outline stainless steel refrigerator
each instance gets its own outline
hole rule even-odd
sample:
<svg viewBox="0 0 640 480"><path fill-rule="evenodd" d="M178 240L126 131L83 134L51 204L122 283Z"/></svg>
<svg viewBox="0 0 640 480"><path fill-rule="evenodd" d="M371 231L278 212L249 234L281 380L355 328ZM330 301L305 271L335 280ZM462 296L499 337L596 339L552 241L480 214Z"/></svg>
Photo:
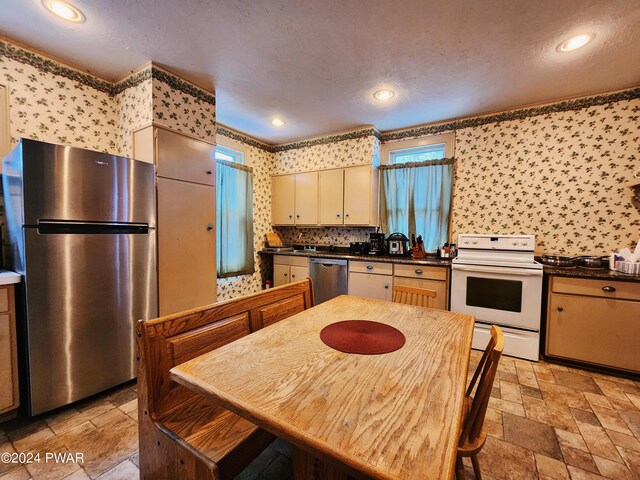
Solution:
<svg viewBox="0 0 640 480"><path fill-rule="evenodd" d="M134 378L136 373L135 321L157 317L155 177L153 164L92 151L23 139L2 162L2 180L7 222L4 229L4 265L24 276L18 302L18 333L22 403L30 416L42 413L94 394Z"/></svg>

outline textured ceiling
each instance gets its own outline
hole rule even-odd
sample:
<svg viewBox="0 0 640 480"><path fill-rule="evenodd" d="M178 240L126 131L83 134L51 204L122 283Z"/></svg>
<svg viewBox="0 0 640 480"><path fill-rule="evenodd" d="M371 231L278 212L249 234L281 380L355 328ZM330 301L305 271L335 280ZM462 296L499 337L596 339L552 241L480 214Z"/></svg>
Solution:
<svg viewBox="0 0 640 480"><path fill-rule="evenodd" d="M370 124L386 131L423 123L491 112L562 98L609 91L640 85L640 0L461 0L457 1L395 0L71 0L88 18L80 25L65 23L45 11L39 0L1 0L0 33L86 69L103 78L116 81L151 59L200 85L216 88L218 121L273 144ZM580 31L596 33L596 41L575 52L560 54L554 49L561 40ZM372 99L372 93L383 85L397 90L396 98L384 105ZM272 127L268 121L277 114L288 121L284 128Z"/></svg>

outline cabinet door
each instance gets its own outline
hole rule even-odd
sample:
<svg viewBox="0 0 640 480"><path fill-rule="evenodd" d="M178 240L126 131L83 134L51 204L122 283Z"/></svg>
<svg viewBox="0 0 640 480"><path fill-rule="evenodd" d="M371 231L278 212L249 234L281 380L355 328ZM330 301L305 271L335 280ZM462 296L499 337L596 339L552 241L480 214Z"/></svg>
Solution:
<svg viewBox="0 0 640 480"><path fill-rule="evenodd" d="M372 220L371 214L372 202L371 198L372 192L372 165L364 165L364 166L345 168L344 171L344 225L369 225Z"/></svg>
<svg viewBox="0 0 640 480"><path fill-rule="evenodd" d="M432 280L394 276L394 286L400 285L421 288L436 291L437 295L435 304L435 308L446 310L448 305L447 290L447 282L445 281Z"/></svg>
<svg viewBox="0 0 640 480"><path fill-rule="evenodd" d="M318 221L318 172L308 172L295 175L295 212L296 210L295 221L296 225L317 225Z"/></svg>
<svg viewBox="0 0 640 480"><path fill-rule="evenodd" d="M290 266L290 282L294 282L303 280L309 276L309 268L301 266Z"/></svg>
<svg viewBox="0 0 640 480"><path fill-rule="evenodd" d="M155 128L156 136L157 175L160 177L176 179L208 185L215 185L215 145L160 128Z"/></svg>
<svg viewBox="0 0 640 480"><path fill-rule="evenodd" d="M290 283L290 268L288 265L274 264L274 287L276 287Z"/></svg>
<svg viewBox="0 0 640 480"><path fill-rule="evenodd" d="M12 339L11 330L11 318L9 314L4 314L0 316L0 365L3 365L0 369L0 412L9 409L15 405L14 392L14 381L18 381L13 368L14 364L12 343L16 339Z"/></svg>
<svg viewBox="0 0 640 480"><path fill-rule="evenodd" d="M272 225L294 225L295 221L294 219L295 183L295 175L272 176Z"/></svg>
<svg viewBox="0 0 640 480"><path fill-rule="evenodd" d="M327 170L319 172L319 213L321 225L343 225L343 219L344 181L344 168L337 170Z"/></svg>
<svg viewBox="0 0 640 480"><path fill-rule="evenodd" d="M216 302L216 269L215 224L215 187L162 178L158 178L158 256L159 278L159 312L163 315L210 304Z"/></svg>
<svg viewBox="0 0 640 480"><path fill-rule="evenodd" d="M392 301L392 283L393 277L390 275L380 275L350 272L349 277L348 290L350 295L382 300L388 301Z"/></svg>
<svg viewBox="0 0 640 480"><path fill-rule="evenodd" d="M574 295L553 294L549 303L547 334L547 354L636 372L640 372L640 334L640 302Z"/></svg>

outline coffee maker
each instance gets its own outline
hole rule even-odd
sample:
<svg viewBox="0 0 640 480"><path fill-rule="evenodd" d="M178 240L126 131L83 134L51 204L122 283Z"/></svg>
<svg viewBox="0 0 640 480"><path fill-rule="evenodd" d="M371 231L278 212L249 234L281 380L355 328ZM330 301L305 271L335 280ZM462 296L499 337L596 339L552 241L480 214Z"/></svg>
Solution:
<svg viewBox="0 0 640 480"><path fill-rule="evenodd" d="M370 244L369 255L383 255L386 253L385 242L385 233L370 233Z"/></svg>

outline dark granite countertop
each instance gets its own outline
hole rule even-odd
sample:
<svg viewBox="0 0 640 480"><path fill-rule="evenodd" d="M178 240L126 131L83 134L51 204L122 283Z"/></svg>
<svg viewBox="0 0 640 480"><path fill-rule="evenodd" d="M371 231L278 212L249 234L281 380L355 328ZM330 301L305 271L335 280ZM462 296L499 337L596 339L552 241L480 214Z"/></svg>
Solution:
<svg viewBox="0 0 640 480"><path fill-rule="evenodd" d="M451 264L451 259L442 259L435 256L428 256L423 259L415 260L410 257L386 256L377 256L358 254L352 254L348 252L340 251L317 251L299 250L278 252L266 251L262 250L258 252L267 255L281 255L301 257L332 258L339 258L351 260L360 260L365 261L404 264L411 264L431 266L444 267L448 268Z"/></svg>
<svg viewBox="0 0 640 480"><path fill-rule="evenodd" d="M636 282L640 283L640 275L631 275L607 269L590 269L582 267L574 267L564 268L544 265L544 274L549 275L567 277L591 279L595 279Z"/></svg>

